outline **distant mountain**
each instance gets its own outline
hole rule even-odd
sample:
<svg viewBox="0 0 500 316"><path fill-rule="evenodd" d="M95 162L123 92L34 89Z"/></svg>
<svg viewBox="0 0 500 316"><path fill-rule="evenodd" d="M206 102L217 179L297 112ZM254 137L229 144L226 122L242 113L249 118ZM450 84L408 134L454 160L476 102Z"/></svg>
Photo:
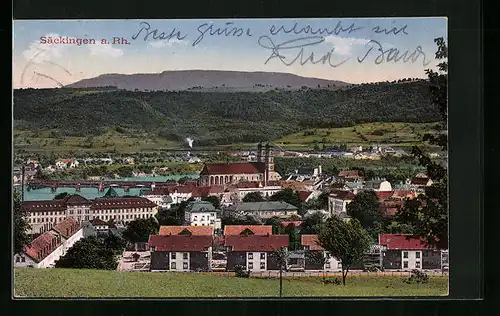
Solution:
<svg viewBox="0 0 500 316"><path fill-rule="evenodd" d="M161 73L145 74L105 74L94 78L84 79L69 85L66 87L73 88L87 88L113 86L119 89L132 90L188 90L208 90L217 88L226 89L231 91L240 90L248 91L254 88L257 90L270 90L274 88L297 89L304 87L313 88L329 88L334 89L339 87L343 87L350 84L340 81L303 77L288 73L266 72L216 71L218 70L184 70L182 71L165 71Z"/></svg>

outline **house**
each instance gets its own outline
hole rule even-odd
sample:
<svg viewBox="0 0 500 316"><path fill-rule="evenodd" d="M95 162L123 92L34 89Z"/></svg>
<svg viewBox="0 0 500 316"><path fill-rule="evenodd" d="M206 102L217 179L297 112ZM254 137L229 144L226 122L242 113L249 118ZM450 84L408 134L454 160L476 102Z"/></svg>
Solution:
<svg viewBox="0 0 500 316"><path fill-rule="evenodd" d="M148 199L149 200L154 203L159 207L163 209L170 209L171 205L173 204L173 200L172 198L169 194L169 192L168 188L155 188L153 184L152 186L153 186L152 190L149 190L142 192L141 196Z"/></svg>
<svg viewBox="0 0 500 316"><path fill-rule="evenodd" d="M56 168L60 169L69 168L74 168L78 167L79 163L76 159L61 159L56 161Z"/></svg>
<svg viewBox="0 0 500 316"><path fill-rule="evenodd" d="M276 185L272 185L264 186L261 181L253 181L251 182L240 182L235 184L231 186L231 191L236 195L234 201L238 202L242 201L245 196L250 193L256 192L260 193L262 197L267 198L282 190L282 186Z"/></svg>
<svg viewBox="0 0 500 316"><path fill-rule="evenodd" d="M148 242L148 246L151 252L151 262L150 267L151 271L180 271L184 272L191 271L208 271L211 269L212 253L212 236L200 235L150 235Z"/></svg>
<svg viewBox="0 0 500 316"><path fill-rule="evenodd" d="M301 245L305 253L305 270L313 270L334 271L334 272L342 270L342 266L340 261L332 257L329 252L319 245L318 242L317 235L301 235Z"/></svg>
<svg viewBox="0 0 500 316"><path fill-rule="evenodd" d="M106 222L100 219L96 218L92 220L91 219L90 223L96 232L105 232L107 233L109 229L109 225L108 222Z"/></svg>
<svg viewBox="0 0 500 316"><path fill-rule="evenodd" d="M269 234L265 235L233 235L225 236L225 241L224 246L226 247L227 255L227 262L226 269L229 271L234 271L236 266L242 266L245 270L255 272L271 270L278 270L279 266L273 252L277 251L282 248L286 249L288 245L289 239L288 235L274 235Z"/></svg>
<svg viewBox="0 0 500 316"><path fill-rule="evenodd" d="M411 235L405 235L401 234L397 235L389 234L381 234L379 237L379 245L382 246L383 258L383 266L385 270L410 271L414 269L421 270L437 270L441 269L441 251L433 247L428 247L428 244L424 240Z"/></svg>
<svg viewBox="0 0 500 316"><path fill-rule="evenodd" d="M269 144L263 145L259 142L256 162L234 163L220 163L206 164L200 173L200 185L204 186L217 185L221 185L240 182L241 181L263 181L266 187L268 181L278 180L282 177L274 170L274 160L272 150Z"/></svg>
<svg viewBox="0 0 500 316"><path fill-rule="evenodd" d="M83 238L83 228L73 218L68 218L55 226L49 231L42 234L36 238L29 244L25 246L22 252L15 254L13 258L15 267L49 268L54 267L56 262L60 257L65 255L68 249L72 247L74 243Z"/></svg>
<svg viewBox="0 0 500 316"><path fill-rule="evenodd" d="M225 225L224 228L224 236L228 236L249 235L258 235L262 236L269 235L267 234L272 235L272 228L274 228L270 225Z"/></svg>
<svg viewBox="0 0 500 316"><path fill-rule="evenodd" d="M372 190L377 191L392 191L392 187L390 182L389 181L377 179L378 180L374 180L366 181L364 184L364 189Z"/></svg>
<svg viewBox="0 0 500 316"><path fill-rule="evenodd" d="M344 181L345 182L349 182L362 180L363 178L360 173L359 170L342 170L344 171L340 171L337 177L339 179Z"/></svg>
<svg viewBox="0 0 500 316"><path fill-rule="evenodd" d="M347 204L348 204L354 200L355 196L355 194L350 191L344 191L338 190L331 193L328 198L328 205L329 205L328 209L331 215L332 214L340 214L342 213L347 214Z"/></svg>
<svg viewBox="0 0 500 316"><path fill-rule="evenodd" d="M160 226L158 235L181 235L204 236L214 236L214 226Z"/></svg>
<svg viewBox="0 0 500 316"><path fill-rule="evenodd" d="M262 218L278 217L283 218L289 218L292 216L298 216L298 208L288 203L281 201L267 201L263 202L245 202L233 205L228 207L227 210L234 213L244 215L249 215L256 216Z"/></svg>
<svg viewBox="0 0 500 316"><path fill-rule="evenodd" d="M220 211L215 209L212 203L207 201L193 201L188 204L185 210L185 221L188 225L195 226L213 226L216 230L221 228L221 220L219 215Z"/></svg>
<svg viewBox="0 0 500 316"><path fill-rule="evenodd" d="M413 186L419 188L430 186L433 184L433 181L428 177L424 175L418 175L412 179L410 183Z"/></svg>

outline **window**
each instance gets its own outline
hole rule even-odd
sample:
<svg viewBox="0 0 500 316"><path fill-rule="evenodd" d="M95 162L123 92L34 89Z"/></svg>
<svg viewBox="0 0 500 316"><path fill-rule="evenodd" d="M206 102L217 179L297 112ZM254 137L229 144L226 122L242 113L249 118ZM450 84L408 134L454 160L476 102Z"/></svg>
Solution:
<svg viewBox="0 0 500 316"><path fill-rule="evenodd" d="M248 253L248 259L251 260L253 259L253 253Z"/></svg>
<svg viewBox="0 0 500 316"><path fill-rule="evenodd" d="M421 266L420 265L420 261L416 261L415 265L416 264L415 266L418 270Z"/></svg>
<svg viewBox="0 0 500 316"><path fill-rule="evenodd" d="M183 254L183 259L186 260L188 259L188 254L189 253L185 252Z"/></svg>
<svg viewBox="0 0 500 316"><path fill-rule="evenodd" d="M420 252L416 252L415 255L417 259L420 259L420 255L421 253Z"/></svg>
<svg viewBox="0 0 500 316"><path fill-rule="evenodd" d="M21 257L21 262L25 262L26 261L24 256Z"/></svg>
<svg viewBox="0 0 500 316"><path fill-rule="evenodd" d="M260 253L260 258L263 260L265 260L266 254L264 253Z"/></svg>
<svg viewBox="0 0 500 316"><path fill-rule="evenodd" d="M16 258L16 262L20 262L20 257L17 256Z"/></svg>
<svg viewBox="0 0 500 316"><path fill-rule="evenodd" d="M249 262L248 264L248 268L251 269L253 269L253 262Z"/></svg>
<svg viewBox="0 0 500 316"><path fill-rule="evenodd" d="M330 269L330 263L329 262L325 264L325 268L328 269Z"/></svg>
<svg viewBox="0 0 500 316"><path fill-rule="evenodd" d="M260 265L260 269L265 269L265 262L261 262Z"/></svg>
<svg viewBox="0 0 500 316"><path fill-rule="evenodd" d="M408 261L404 261L403 264L403 268L408 268Z"/></svg>
<svg viewBox="0 0 500 316"><path fill-rule="evenodd" d="M176 254L177 253L173 252L171 254L171 259L175 259L174 260L176 259Z"/></svg>
<svg viewBox="0 0 500 316"><path fill-rule="evenodd" d="M403 258L406 258L404 259L408 258L408 251L404 251L403 254Z"/></svg>
<svg viewBox="0 0 500 316"><path fill-rule="evenodd" d="M188 263L186 262L183 263L183 268L184 270L188 269Z"/></svg>
<svg viewBox="0 0 500 316"><path fill-rule="evenodd" d="M176 269L176 262L171 262L171 269L174 270Z"/></svg>
<svg viewBox="0 0 500 316"><path fill-rule="evenodd" d="M338 262L337 267L339 269L343 268L342 267L342 266L341 262Z"/></svg>

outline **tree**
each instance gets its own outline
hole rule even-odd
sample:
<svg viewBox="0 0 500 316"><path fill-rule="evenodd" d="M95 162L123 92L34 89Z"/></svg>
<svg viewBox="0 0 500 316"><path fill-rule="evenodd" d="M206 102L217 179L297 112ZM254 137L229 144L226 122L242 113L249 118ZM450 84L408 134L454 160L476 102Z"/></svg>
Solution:
<svg viewBox="0 0 500 316"><path fill-rule="evenodd" d="M337 216L333 216L327 220L318 235L318 244L331 254L331 256L341 261L342 267L342 275L343 285L345 285L345 280L350 267L354 264L362 260L365 252L369 249L371 241L370 237L367 232L363 228L357 219L353 218L348 221L344 221Z"/></svg>
<svg viewBox="0 0 500 316"><path fill-rule="evenodd" d="M304 217L304 218L301 225L301 230L302 234L318 234L323 223L325 219L325 215L320 212L316 212L306 217Z"/></svg>
<svg viewBox="0 0 500 316"><path fill-rule="evenodd" d="M328 200L329 192L322 192L317 198L313 198L308 201L304 203L304 209L307 210L326 210L328 207Z"/></svg>
<svg viewBox="0 0 500 316"><path fill-rule="evenodd" d="M282 233L281 222L280 218L275 216L267 219L266 220L264 224L267 225L271 225L272 227L272 233L275 234L280 234Z"/></svg>
<svg viewBox="0 0 500 316"><path fill-rule="evenodd" d="M126 246L126 241L120 236L116 234L110 232L104 239L103 242L105 247L112 250L116 253L121 253Z"/></svg>
<svg viewBox="0 0 500 316"><path fill-rule="evenodd" d="M416 146L412 149L413 156L417 158L420 165L426 167L428 176L433 180L433 184L425 189L425 195L420 195L416 198L411 200L406 200L403 206L395 216L402 223L410 225L414 228L414 235L425 239L429 247L436 247L442 249L448 249L448 183L446 167L443 166L430 159L426 153L420 148ZM432 102L439 109L444 127L446 126L448 105L447 93L448 73L447 75L448 65L447 61L448 53L447 46L443 38L436 38L435 43L439 46L435 56L437 60L444 60L438 64L438 72L427 68L426 72L428 76L430 85L429 92ZM442 133L437 135L425 134L423 140L433 144L441 146L443 150L447 150L447 135Z"/></svg>
<svg viewBox="0 0 500 316"><path fill-rule="evenodd" d="M63 199L69 195L69 193L67 192L62 192L54 196L54 199Z"/></svg>
<svg viewBox="0 0 500 316"><path fill-rule="evenodd" d="M243 197L242 201L245 202L261 202L265 201L265 200L260 192L250 192Z"/></svg>
<svg viewBox="0 0 500 316"><path fill-rule="evenodd" d="M220 199L216 196L206 196L201 198L202 201L206 201L212 203L213 206L217 209L221 208L220 207Z"/></svg>
<svg viewBox="0 0 500 316"><path fill-rule="evenodd" d="M26 232L31 228L28 221L29 213L22 207L20 197L18 192L14 192L13 197L13 220L14 228L13 226L14 234L14 252L17 253L21 252L26 245L30 243L30 238Z"/></svg>
<svg viewBox="0 0 500 316"><path fill-rule="evenodd" d="M378 234L380 226L383 222L383 218L381 214L380 207L380 203L376 194L374 190L365 190L358 193L351 203L347 204L347 214L353 218L357 219L361 224L363 228L369 231L371 236L376 240L378 239Z"/></svg>
<svg viewBox="0 0 500 316"><path fill-rule="evenodd" d="M275 261L278 266L280 275L279 276L280 283L279 296L282 297L282 291L283 287L282 280L282 274L283 270L287 271L287 266L289 258L289 254L286 248L282 247L270 253L271 258Z"/></svg>
<svg viewBox="0 0 500 316"><path fill-rule="evenodd" d="M116 257L114 251L111 249L106 247L106 245L94 236L90 236L76 242L68 251L68 252L57 261L55 267L58 268L92 269L115 270L117 266Z"/></svg>
<svg viewBox="0 0 500 316"><path fill-rule="evenodd" d="M288 203L297 207L298 208L300 208L302 203L298 192L293 190L289 188L278 191L269 198L270 201L282 201Z"/></svg>
<svg viewBox="0 0 500 316"><path fill-rule="evenodd" d="M147 219L137 219L128 223L126 229L123 233L123 235L128 241L133 242L147 242L150 235L154 235L158 233L159 229L159 225L155 218L149 218Z"/></svg>

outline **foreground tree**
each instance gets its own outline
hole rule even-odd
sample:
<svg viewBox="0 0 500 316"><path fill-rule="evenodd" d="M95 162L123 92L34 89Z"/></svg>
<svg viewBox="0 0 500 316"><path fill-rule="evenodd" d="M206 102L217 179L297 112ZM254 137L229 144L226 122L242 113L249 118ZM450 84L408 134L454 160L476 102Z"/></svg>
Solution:
<svg viewBox="0 0 500 316"><path fill-rule="evenodd" d="M380 203L376 194L374 190L366 190L358 193L352 202L347 205L347 214L353 218L357 219L361 223L362 227L368 231L373 239L376 240L378 239L378 235L383 225L383 218L381 214L380 207Z"/></svg>
<svg viewBox="0 0 500 316"><path fill-rule="evenodd" d="M242 201L245 202L261 202L265 201L265 200L260 192L251 192L247 194L243 197Z"/></svg>
<svg viewBox="0 0 500 316"><path fill-rule="evenodd" d="M275 234L281 234L283 230L282 231L281 223L281 219L278 217L274 216L274 217L269 218L265 221L264 225L268 225L272 226L272 233Z"/></svg>
<svg viewBox="0 0 500 316"><path fill-rule="evenodd" d="M57 261L55 267L58 268L92 269L115 270L117 266L116 256L113 249L107 248L105 244L97 238L93 236L88 237L77 241L68 251L68 252Z"/></svg>
<svg viewBox="0 0 500 316"><path fill-rule="evenodd" d="M338 217L334 216L327 220L318 235L318 244L331 254L331 256L342 262L342 277L343 285L345 285L346 276L351 266L363 259L364 254L369 248L371 243L371 239L367 232L361 225L357 219L352 219L348 221L344 221Z"/></svg>
<svg viewBox="0 0 500 316"><path fill-rule="evenodd" d="M410 225L414 228L414 234L426 240L429 247L437 247L441 249L448 249L448 188L447 167L441 163L431 160L425 152L420 147L413 147L412 152L413 156L419 160L420 165L425 166L427 170L427 175L433 180L433 184L425 189L425 195L420 195L416 198L412 200L407 200L403 206L396 215L399 222ZM431 101L438 107L442 117L443 128L446 127L447 118L448 102L447 98L448 66L447 60L448 54L447 46L443 38L436 38L435 41L438 47L435 57L439 60L443 60L438 66L438 71L430 70L426 70L429 80ZM423 140L435 145L441 146L443 150L447 149L447 133L425 134Z"/></svg>
<svg viewBox="0 0 500 316"><path fill-rule="evenodd" d="M304 218L301 225L301 233L304 234L318 234L320 230L321 226L325 220L325 215L320 212L317 212L305 217Z"/></svg>
<svg viewBox="0 0 500 316"><path fill-rule="evenodd" d="M152 218L145 219L137 219L128 223L126 229L123 233L123 235L128 241L133 242L147 242L150 235L154 235L158 233L159 229L159 225L156 219Z"/></svg>
<svg viewBox="0 0 500 316"><path fill-rule="evenodd" d="M30 242L30 238L26 232L31 228L28 222L28 218L29 216L28 212L24 210L21 206L21 199L18 192L14 192L13 199L13 216L14 248L14 253L18 253L22 251L24 247Z"/></svg>
<svg viewBox="0 0 500 316"><path fill-rule="evenodd" d="M279 297L282 297L282 291L283 287L282 278L282 274L283 270L287 271L287 266L289 258L289 254L287 249L283 247L282 247L270 253L271 258L275 261L278 266L279 270L279 281L280 279L279 286Z"/></svg>

